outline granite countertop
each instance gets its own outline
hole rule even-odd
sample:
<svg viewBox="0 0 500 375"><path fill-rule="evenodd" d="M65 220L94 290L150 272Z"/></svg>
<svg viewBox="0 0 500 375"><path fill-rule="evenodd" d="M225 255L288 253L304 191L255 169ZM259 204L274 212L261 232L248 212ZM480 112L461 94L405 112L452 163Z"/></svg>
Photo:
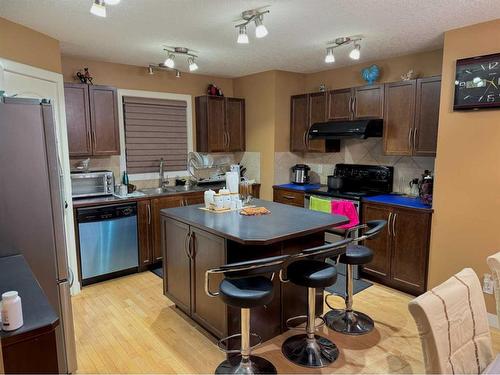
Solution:
<svg viewBox="0 0 500 375"><path fill-rule="evenodd" d="M302 185L290 183L287 184L275 185L272 187L278 188L291 190L302 191L306 192L304 191L316 190L325 185L317 184L306 184Z"/></svg>
<svg viewBox="0 0 500 375"><path fill-rule="evenodd" d="M193 226L227 239L246 245L266 245L322 231L329 228L347 223L348 219L344 216L327 214L293 206L267 201L255 199L252 204L268 208L272 214L257 216L245 216L236 211L221 213L215 213L199 209L203 205L195 205L165 209L161 210L161 215Z"/></svg>
<svg viewBox="0 0 500 375"><path fill-rule="evenodd" d="M384 195L380 195L369 197L363 198L363 201L369 202L380 203L405 207L425 210L432 211L432 206L427 204L423 203L420 198L416 197L412 197L395 194L386 194Z"/></svg>
<svg viewBox="0 0 500 375"><path fill-rule="evenodd" d="M22 255L17 255L13 256L5 257L0 258L0 295L5 292L14 290L18 292L22 302L23 317L24 325L15 331L6 331L0 330L0 337L3 346L10 345L16 342L23 340L28 337L52 330L59 324L59 320L58 316L50 304L39 284L28 265L25 259ZM54 281L54 287L56 287L55 279Z"/></svg>
<svg viewBox="0 0 500 375"><path fill-rule="evenodd" d="M168 191L157 194L149 194L139 195L133 194L125 196L119 196L115 195L111 196L106 196L87 198L77 198L73 199L73 207L75 208L110 204L131 202L154 198L158 197L201 192L211 189L218 189L223 188L226 184L211 184L209 185L193 186L186 190L181 186L173 187L175 186L167 187Z"/></svg>

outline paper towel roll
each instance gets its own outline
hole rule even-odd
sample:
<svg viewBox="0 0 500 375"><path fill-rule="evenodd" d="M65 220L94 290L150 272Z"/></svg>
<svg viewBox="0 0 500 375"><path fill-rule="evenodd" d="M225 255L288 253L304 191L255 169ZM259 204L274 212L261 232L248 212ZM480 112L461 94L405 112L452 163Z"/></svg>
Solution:
<svg viewBox="0 0 500 375"><path fill-rule="evenodd" d="M239 191L239 174L236 172L226 172L226 187L229 189L230 193L238 193Z"/></svg>

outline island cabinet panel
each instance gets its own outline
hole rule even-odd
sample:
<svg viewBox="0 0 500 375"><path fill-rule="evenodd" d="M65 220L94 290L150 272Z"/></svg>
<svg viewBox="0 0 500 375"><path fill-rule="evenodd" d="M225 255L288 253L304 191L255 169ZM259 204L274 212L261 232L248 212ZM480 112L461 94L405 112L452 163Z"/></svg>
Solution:
<svg viewBox="0 0 500 375"><path fill-rule="evenodd" d="M151 200L142 200L137 202L137 210L139 253L139 269L144 270L149 264L153 263L153 250L152 227L152 215Z"/></svg>
<svg viewBox="0 0 500 375"><path fill-rule="evenodd" d="M162 218L163 233L166 246L166 260L164 263L164 273L167 277L164 280L164 288L167 295L176 305L188 315L191 311L191 261L188 246L190 231L189 225L170 219Z"/></svg>
<svg viewBox="0 0 500 375"><path fill-rule="evenodd" d="M382 280L389 280L390 276L391 258L391 238L387 225L380 234L366 244L374 253L373 261L363 267L363 271L373 275ZM368 205L364 203L363 208L363 217L365 222L373 220L385 220L389 222L390 217L392 214L391 209L383 206Z"/></svg>
<svg viewBox="0 0 500 375"><path fill-rule="evenodd" d="M408 293L418 295L426 291L427 285L428 261L432 210L415 209L392 205L363 202L363 221L383 219L389 222L381 234L372 240L366 241L365 245L374 250L374 258L372 262L364 266L362 272L365 277Z"/></svg>
<svg viewBox="0 0 500 375"><path fill-rule="evenodd" d="M151 200L152 216L152 223L153 251L153 262L161 261L163 257L162 253L160 211L165 208L169 208L182 206L184 201L184 196L167 196L163 197L155 198Z"/></svg>
<svg viewBox="0 0 500 375"><path fill-rule="evenodd" d="M194 319L206 327L217 337L223 337L227 331L226 306L220 298L209 297L205 292L204 286L205 280L205 274L208 269L216 268L226 263L225 240L220 237L199 229L191 227L190 232L190 239L188 244L191 261L191 314ZM223 277L220 273L219 275L213 275L211 279L211 285L216 289Z"/></svg>

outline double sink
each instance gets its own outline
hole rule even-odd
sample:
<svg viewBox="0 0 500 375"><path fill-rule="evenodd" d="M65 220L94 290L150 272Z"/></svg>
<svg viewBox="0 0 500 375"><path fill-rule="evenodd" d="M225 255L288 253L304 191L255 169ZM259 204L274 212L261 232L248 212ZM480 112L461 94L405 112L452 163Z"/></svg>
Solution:
<svg viewBox="0 0 500 375"><path fill-rule="evenodd" d="M146 188L138 190L140 192L144 193L144 194L149 196L154 195L162 195L166 194L177 193L197 191L202 191L207 189L205 188L201 188L198 186L181 185L179 186L158 187L156 188Z"/></svg>

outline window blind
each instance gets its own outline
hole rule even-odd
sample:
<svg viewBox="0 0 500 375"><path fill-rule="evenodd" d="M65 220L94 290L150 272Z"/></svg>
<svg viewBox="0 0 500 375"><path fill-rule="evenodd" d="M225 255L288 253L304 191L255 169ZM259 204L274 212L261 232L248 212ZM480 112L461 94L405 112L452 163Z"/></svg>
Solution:
<svg viewBox="0 0 500 375"><path fill-rule="evenodd" d="M187 105L186 101L133 97L123 97L126 155L127 170L129 174L158 172L161 157L165 160L165 171L183 171L187 169Z"/></svg>

